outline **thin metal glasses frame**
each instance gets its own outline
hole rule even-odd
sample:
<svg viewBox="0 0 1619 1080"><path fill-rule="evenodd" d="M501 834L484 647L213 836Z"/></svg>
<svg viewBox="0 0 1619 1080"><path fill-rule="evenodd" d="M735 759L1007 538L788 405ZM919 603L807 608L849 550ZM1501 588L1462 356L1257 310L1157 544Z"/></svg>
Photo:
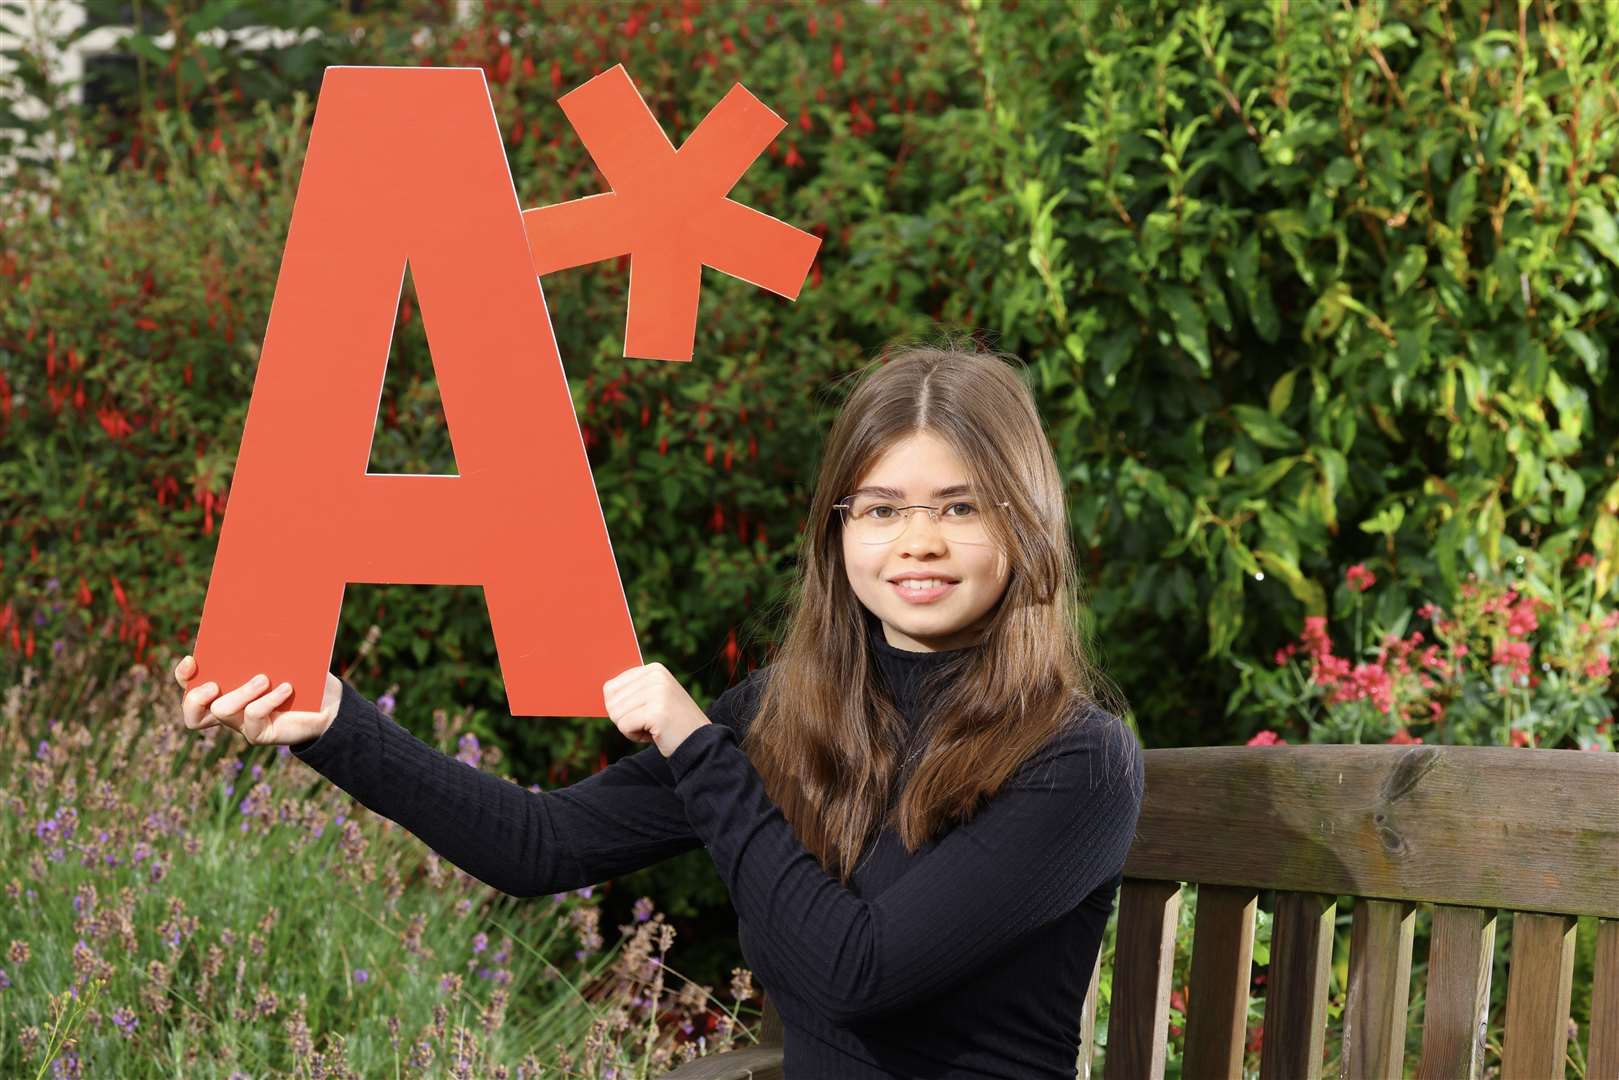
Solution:
<svg viewBox="0 0 1619 1080"><path fill-rule="evenodd" d="M924 504L913 504L908 506L892 507L904 515L904 523L894 537L883 541L863 541L867 543L891 543L905 532L910 523L911 513L918 509L926 510L931 521L936 525L940 524L942 510L954 504L956 500L952 502L935 506ZM842 501L832 506L840 512L840 524L847 528L847 515L852 509L852 502ZM1003 508L1011 506L1008 501L1001 501L991 504Z"/></svg>

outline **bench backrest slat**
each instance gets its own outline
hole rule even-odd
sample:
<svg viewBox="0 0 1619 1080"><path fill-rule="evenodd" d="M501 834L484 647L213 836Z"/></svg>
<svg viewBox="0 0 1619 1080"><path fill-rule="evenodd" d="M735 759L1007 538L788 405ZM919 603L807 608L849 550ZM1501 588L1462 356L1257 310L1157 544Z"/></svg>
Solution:
<svg viewBox="0 0 1619 1080"><path fill-rule="evenodd" d="M1324 1051L1326 1012L1337 903L1334 897L1314 893L1292 892L1276 894L1268 980L1266 987L1265 1038L1261 1049L1260 1080L1316 1080L1320 1077Z"/></svg>
<svg viewBox="0 0 1619 1080"><path fill-rule="evenodd" d="M1587 1077L1619 1076L1619 919L1599 923L1594 957L1593 990L1590 1013L1589 1044L1587 1055Z"/></svg>
<svg viewBox="0 0 1619 1080"><path fill-rule="evenodd" d="M1518 912L1513 920L1502 1058L1502 1076L1562 1076L1568 1039L1566 1024L1571 1000L1576 921L1572 916Z"/></svg>
<svg viewBox="0 0 1619 1080"><path fill-rule="evenodd" d="M1246 1040L1246 1024L1258 891L1251 888L1199 885L1186 1015L1185 1076L1241 1076Z"/></svg>
<svg viewBox="0 0 1619 1080"><path fill-rule="evenodd" d="M1168 1000L1172 975L1181 890L1178 883L1124 880L1119 892L1115 975L1108 1028L1109 1042L1105 1065L1105 1080L1163 1074L1167 1048Z"/></svg>
<svg viewBox="0 0 1619 1080"><path fill-rule="evenodd" d="M1412 902L1366 899L1356 903L1352 918L1346 1015L1358 1021L1345 1028L1342 1073L1348 1076L1402 1076L1414 938L1416 905Z"/></svg>
<svg viewBox="0 0 1619 1080"><path fill-rule="evenodd" d="M1418 1080L1449 1078L1478 1079L1482 1073L1497 921L1497 913L1477 908L1436 905L1433 911L1422 1048L1417 1071Z"/></svg>

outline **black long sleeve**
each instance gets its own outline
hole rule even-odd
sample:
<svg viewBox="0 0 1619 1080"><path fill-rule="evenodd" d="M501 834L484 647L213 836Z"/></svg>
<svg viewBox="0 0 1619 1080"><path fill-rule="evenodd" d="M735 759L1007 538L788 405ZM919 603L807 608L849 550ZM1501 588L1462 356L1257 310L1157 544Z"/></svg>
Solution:
<svg viewBox="0 0 1619 1080"><path fill-rule="evenodd" d="M471 766L426 744L392 719L345 681L339 710L330 728L316 739L290 746L292 753L371 810L402 825L449 861L494 888L518 897L543 896L597 883L696 848L702 843L689 825L666 760L655 746L639 751L566 788L536 793Z"/></svg>

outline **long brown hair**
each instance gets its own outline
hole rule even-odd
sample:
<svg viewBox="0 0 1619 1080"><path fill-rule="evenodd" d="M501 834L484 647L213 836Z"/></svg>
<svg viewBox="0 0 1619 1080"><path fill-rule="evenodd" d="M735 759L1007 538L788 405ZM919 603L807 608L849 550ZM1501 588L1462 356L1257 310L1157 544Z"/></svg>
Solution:
<svg viewBox="0 0 1619 1080"><path fill-rule="evenodd" d="M1069 724L1086 722L1093 704L1122 717L1123 697L1090 661L1063 481L1024 375L1026 368L1015 357L946 341L942 346L912 345L891 348L862 369L828 434L803 536L784 634L774 653L743 748L801 841L828 872L847 884L860 857L888 820L894 821L907 851L915 853L944 823L965 821L1023 764ZM922 430L949 444L968 469L968 481L984 506L1000 509L987 520L994 540L1011 562L1007 587L990 613L979 645L954 657L939 674L923 749L891 818L884 819L898 774L907 727L871 658L865 609L852 590L844 566L837 503L891 444Z"/></svg>

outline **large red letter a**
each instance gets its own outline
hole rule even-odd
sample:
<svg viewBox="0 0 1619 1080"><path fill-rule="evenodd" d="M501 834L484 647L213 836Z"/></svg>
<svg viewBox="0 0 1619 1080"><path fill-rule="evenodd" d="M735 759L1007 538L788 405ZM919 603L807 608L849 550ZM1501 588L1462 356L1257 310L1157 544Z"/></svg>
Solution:
<svg viewBox="0 0 1619 1080"><path fill-rule="evenodd" d="M294 685L293 711L319 709L346 582L483 585L512 714L604 716L603 682L642 663L483 74L479 69L332 67L324 77L196 644L198 676L228 692L259 672ZM459 475L371 475L366 470L406 261L416 284Z"/></svg>

